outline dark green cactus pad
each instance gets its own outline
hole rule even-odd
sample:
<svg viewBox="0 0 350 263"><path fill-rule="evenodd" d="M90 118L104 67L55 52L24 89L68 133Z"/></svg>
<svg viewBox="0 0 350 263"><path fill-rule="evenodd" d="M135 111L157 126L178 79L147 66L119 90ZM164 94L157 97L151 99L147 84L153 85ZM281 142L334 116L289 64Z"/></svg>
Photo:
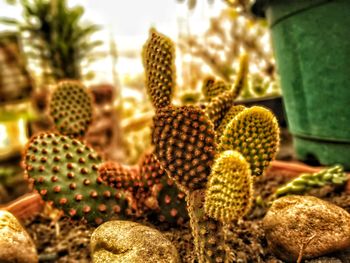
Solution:
<svg viewBox="0 0 350 263"><path fill-rule="evenodd" d="M188 220L188 215L186 202L185 197L186 197L185 193L181 192L178 188L173 180L169 178L165 177L161 181L158 185L158 191L156 195L158 203L160 209L157 213L158 220L161 222L167 222L173 224L181 225Z"/></svg>
<svg viewBox="0 0 350 263"><path fill-rule="evenodd" d="M92 98L83 85L77 81L67 80L59 83L53 92L50 101L49 108L49 112L54 122L56 129L62 134L76 137L80 136L84 136L92 120Z"/></svg>
<svg viewBox="0 0 350 263"><path fill-rule="evenodd" d="M142 181L142 185L147 186L147 191L149 192L146 197L142 197L146 191L136 193L137 198L143 199L145 204L148 208L157 207L155 210L157 218L160 222L165 222L180 225L189 218L186 209L185 194L179 191L174 181L168 177L165 170L161 166L159 162L153 153L144 155L139 164Z"/></svg>
<svg viewBox="0 0 350 263"><path fill-rule="evenodd" d="M33 137L27 145L24 157L25 170L29 180L45 200L52 201L56 207L61 209L72 217L81 218L85 219L90 222L99 224L108 219L114 216L127 215L133 212L127 208L126 196L122 191L114 189L104 184L102 180L98 175L98 167L101 162L100 156L92 149L76 139L72 139L66 136L58 135L51 133L45 133Z"/></svg>
<svg viewBox="0 0 350 263"><path fill-rule="evenodd" d="M169 176L180 186L181 190L186 191L205 187L215 153L215 134L212 124L207 117L203 110L193 106L176 107L170 106L158 110L154 118L154 128L152 136L152 140L155 147L155 155L160 162L163 168L165 168Z"/></svg>
<svg viewBox="0 0 350 263"><path fill-rule="evenodd" d="M148 40L144 45L142 54L145 73L146 85L147 91L155 108L159 108L164 107L170 104L173 92L176 84L175 77L175 50L173 42L169 38L158 32L153 28L150 31Z"/></svg>
<svg viewBox="0 0 350 263"><path fill-rule="evenodd" d="M259 106L254 106L241 112L229 123L220 139L220 142L218 147L218 151L233 150L240 152L250 165L253 176L258 176L263 174L265 169L275 157L279 146L279 132L278 121L271 111Z"/></svg>

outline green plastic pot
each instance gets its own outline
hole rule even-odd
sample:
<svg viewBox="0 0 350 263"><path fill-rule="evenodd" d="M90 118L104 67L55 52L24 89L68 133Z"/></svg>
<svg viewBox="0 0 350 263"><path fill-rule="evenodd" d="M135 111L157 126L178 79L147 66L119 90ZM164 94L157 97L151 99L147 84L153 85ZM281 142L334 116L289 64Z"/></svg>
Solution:
<svg viewBox="0 0 350 263"><path fill-rule="evenodd" d="M289 127L294 139L294 145L298 158L302 160L315 159L325 165L342 164L346 169L350 169L350 0L341 0L258 0L253 7L253 12L258 15L265 15L270 25L277 66L280 76L282 89Z"/></svg>

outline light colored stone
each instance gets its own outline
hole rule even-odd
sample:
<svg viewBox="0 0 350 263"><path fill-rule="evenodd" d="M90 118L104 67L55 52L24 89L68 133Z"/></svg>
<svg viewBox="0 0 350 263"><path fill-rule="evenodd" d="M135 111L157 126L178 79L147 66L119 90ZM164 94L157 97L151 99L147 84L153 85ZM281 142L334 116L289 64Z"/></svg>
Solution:
<svg viewBox="0 0 350 263"><path fill-rule="evenodd" d="M20 263L33 263L38 262L38 257L35 246L32 240L28 234L16 218L9 212L0 209L0 262L5 263L11 263L15 262Z"/></svg>
<svg viewBox="0 0 350 263"><path fill-rule="evenodd" d="M341 260L333 257L332 258L328 257L323 257L319 258L310 260L306 260L305 263L344 263Z"/></svg>
<svg viewBox="0 0 350 263"><path fill-rule="evenodd" d="M350 247L350 214L343 209L335 205L312 196L286 196L274 201L271 207L263 220L263 224L267 240L272 251L279 258L288 262L296 262L302 245L304 245L303 259L311 259L319 257L335 251L341 251Z"/></svg>
<svg viewBox="0 0 350 263"><path fill-rule="evenodd" d="M123 263L133 263L137 262L148 263L176 263L180 262L179 256L177 251L173 244L158 231L152 228L134 222L117 220L115 221L108 221L97 228L93 233L91 239L91 248L92 258L94 263L114 262Z"/></svg>

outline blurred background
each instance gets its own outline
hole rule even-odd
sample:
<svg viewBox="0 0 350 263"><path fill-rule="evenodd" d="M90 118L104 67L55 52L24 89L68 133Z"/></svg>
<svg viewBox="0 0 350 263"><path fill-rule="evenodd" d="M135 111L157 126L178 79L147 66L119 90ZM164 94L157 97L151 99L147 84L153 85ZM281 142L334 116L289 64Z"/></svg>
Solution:
<svg viewBox="0 0 350 263"><path fill-rule="evenodd" d="M118 160L126 164L135 164L144 151L150 147L150 126L153 112L144 87L144 74L141 55L142 47L148 36L149 30L152 26L175 41L176 47L177 86L174 102L178 104L196 103L202 100L202 85L208 77L220 79L228 83L233 83L237 72L240 55L246 51L249 55L249 70L248 81L239 99L243 101L281 99L271 48L270 39L266 22L251 16L247 10L246 1L200 0L130 0L126 1L32 0L0 0L0 203L5 203L28 191L20 164L21 154L27 141L33 133L52 129L52 124L47 114L47 100L54 84L63 79L76 79L82 81L93 94L96 102L95 120L85 139L108 159Z"/></svg>

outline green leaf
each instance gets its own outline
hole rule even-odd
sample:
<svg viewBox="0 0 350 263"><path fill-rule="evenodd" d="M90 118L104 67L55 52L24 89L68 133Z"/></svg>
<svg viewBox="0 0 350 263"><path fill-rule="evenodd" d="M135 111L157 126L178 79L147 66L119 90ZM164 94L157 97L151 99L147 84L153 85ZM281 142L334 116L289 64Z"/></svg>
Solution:
<svg viewBox="0 0 350 263"><path fill-rule="evenodd" d="M20 24L18 20L10 18L2 17L0 17L0 23L8 25L20 26L18 25Z"/></svg>
<svg viewBox="0 0 350 263"><path fill-rule="evenodd" d="M76 30L76 32L74 32L74 34L72 38L72 40L76 42L81 41L82 41L87 38L87 37L91 35L99 30L100 30L100 26L96 25L89 25L84 28L79 29L81 30Z"/></svg>

